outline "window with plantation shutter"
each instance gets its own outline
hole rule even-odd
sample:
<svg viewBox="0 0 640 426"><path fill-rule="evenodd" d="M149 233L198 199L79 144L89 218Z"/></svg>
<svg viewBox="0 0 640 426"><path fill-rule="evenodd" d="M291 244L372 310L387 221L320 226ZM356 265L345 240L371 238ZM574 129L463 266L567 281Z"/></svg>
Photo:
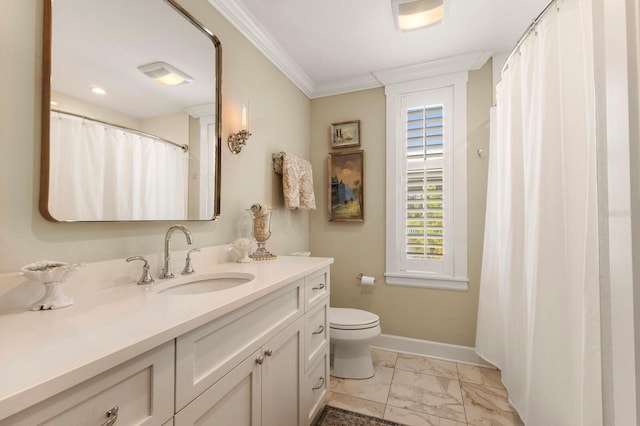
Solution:
<svg viewBox="0 0 640 426"><path fill-rule="evenodd" d="M390 284L457 289L466 289L468 280L466 276L466 73L453 75L449 80L443 77L387 86L387 261L386 282Z"/></svg>
<svg viewBox="0 0 640 426"><path fill-rule="evenodd" d="M443 192L443 105L431 105L427 106L413 107L407 110L406 132L406 253L409 259L442 259L444 252L444 235L443 226L446 219L444 215Z"/></svg>

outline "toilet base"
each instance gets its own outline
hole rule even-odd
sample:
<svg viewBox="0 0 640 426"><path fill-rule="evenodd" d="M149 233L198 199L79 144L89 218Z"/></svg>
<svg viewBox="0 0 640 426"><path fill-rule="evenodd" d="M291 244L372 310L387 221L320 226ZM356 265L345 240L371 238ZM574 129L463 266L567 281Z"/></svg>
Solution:
<svg viewBox="0 0 640 426"><path fill-rule="evenodd" d="M357 345L349 344L344 345L340 344L331 344L331 356L332 362L330 372L331 376L348 379L367 379L373 377L375 373L371 356L370 347L368 344L361 344Z"/></svg>

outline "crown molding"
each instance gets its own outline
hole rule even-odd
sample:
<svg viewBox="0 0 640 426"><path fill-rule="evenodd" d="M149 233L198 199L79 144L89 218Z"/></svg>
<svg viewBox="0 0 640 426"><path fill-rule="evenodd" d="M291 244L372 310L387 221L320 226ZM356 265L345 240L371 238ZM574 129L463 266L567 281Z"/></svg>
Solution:
<svg viewBox="0 0 640 426"><path fill-rule="evenodd" d="M308 97L312 97L314 89L314 83L310 78L275 40L266 29L259 25L257 21L244 6L235 0L208 0L211 5L217 10L281 71L288 78Z"/></svg>
<svg viewBox="0 0 640 426"><path fill-rule="evenodd" d="M185 111L191 116L195 118L200 118L205 116L214 115L215 113L215 103L208 103L206 104L198 105L186 108Z"/></svg>
<svg viewBox="0 0 640 426"><path fill-rule="evenodd" d="M374 88L396 83L477 69L483 66L493 53L488 51L475 52L392 69L378 71L352 78L320 84L315 84L311 79L288 54L267 30L263 28L248 10L238 0L207 0L222 15L308 97L312 99Z"/></svg>
<svg viewBox="0 0 640 426"><path fill-rule="evenodd" d="M385 86L398 83L466 71L475 70L481 68L492 55L492 51L480 51L439 59L418 64L391 69L373 72L373 74L380 83Z"/></svg>
<svg viewBox="0 0 640 426"><path fill-rule="evenodd" d="M331 82L316 86L310 98L317 98L363 90L416 80L478 69L482 67L493 54L489 51L479 51L412 65L374 72L357 77Z"/></svg>
<svg viewBox="0 0 640 426"><path fill-rule="evenodd" d="M381 83L371 74L364 75L352 78L339 80L316 85L311 98L317 98L347 93L375 88L382 87Z"/></svg>

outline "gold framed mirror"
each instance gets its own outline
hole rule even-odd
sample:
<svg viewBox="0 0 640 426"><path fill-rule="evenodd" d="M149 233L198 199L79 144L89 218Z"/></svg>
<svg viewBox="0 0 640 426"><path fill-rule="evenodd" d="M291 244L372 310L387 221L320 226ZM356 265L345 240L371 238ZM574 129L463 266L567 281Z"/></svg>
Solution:
<svg viewBox="0 0 640 426"><path fill-rule="evenodd" d="M173 0L45 0L44 5L43 82L40 212L46 219L58 222L87 222L213 220L220 215L221 154L221 43L215 35Z"/></svg>

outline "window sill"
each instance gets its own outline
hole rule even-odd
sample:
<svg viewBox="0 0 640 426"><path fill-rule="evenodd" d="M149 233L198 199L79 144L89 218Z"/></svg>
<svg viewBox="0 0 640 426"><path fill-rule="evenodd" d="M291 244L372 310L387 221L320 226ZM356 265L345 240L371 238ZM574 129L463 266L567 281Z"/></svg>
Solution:
<svg viewBox="0 0 640 426"><path fill-rule="evenodd" d="M460 291L464 291L468 290L468 283L469 279L465 277L452 277L447 275L433 274L418 274L396 273L385 273L385 280L387 285L392 285L414 287Z"/></svg>

